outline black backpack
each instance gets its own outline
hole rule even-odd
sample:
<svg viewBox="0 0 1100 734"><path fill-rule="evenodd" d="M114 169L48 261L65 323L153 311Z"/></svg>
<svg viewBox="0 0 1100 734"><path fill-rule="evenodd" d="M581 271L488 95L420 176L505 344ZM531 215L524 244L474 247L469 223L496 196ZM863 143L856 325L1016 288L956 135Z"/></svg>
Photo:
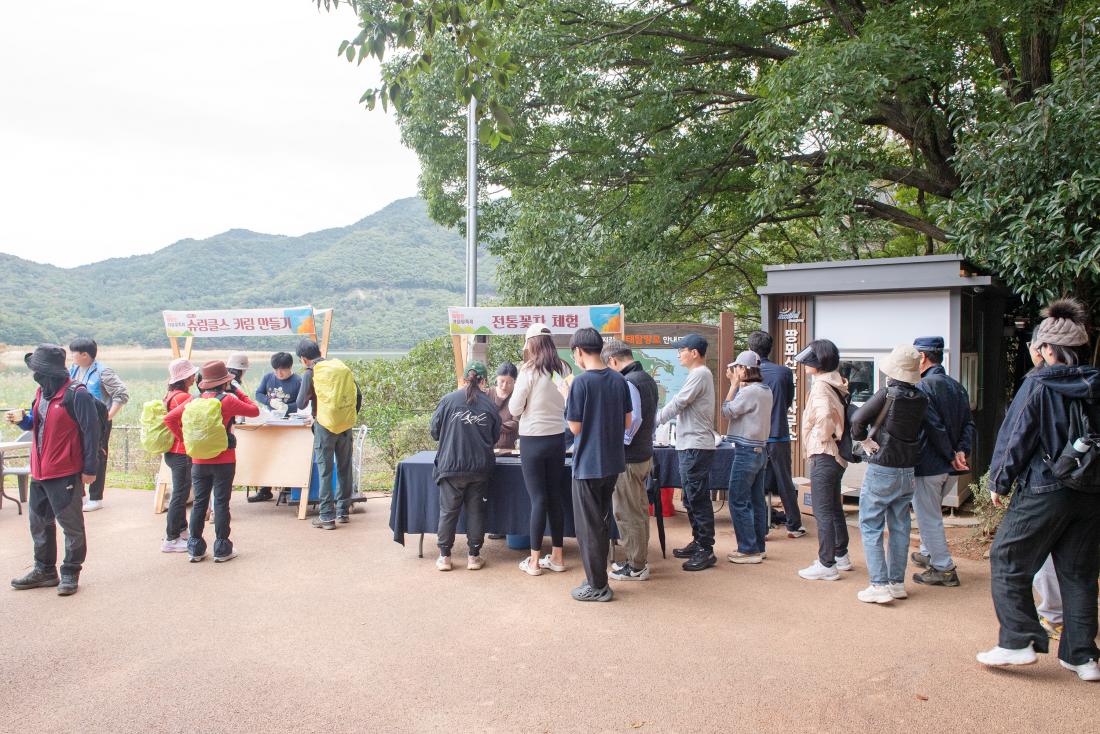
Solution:
<svg viewBox="0 0 1100 734"><path fill-rule="evenodd" d="M1078 491L1092 493L1100 493L1100 422L1097 418L1095 406L1085 407L1083 400L1072 400L1069 405L1069 435L1066 444L1056 459L1052 460L1049 455L1046 460L1055 479L1068 488ZM1081 452L1074 444L1080 440L1085 449Z"/></svg>
<svg viewBox="0 0 1100 734"><path fill-rule="evenodd" d="M864 460L862 455L855 452L851 431L852 417L858 408L851 404L850 394L843 393L833 386L829 385L842 403L844 415L844 424L842 434L837 440L838 453L840 457L849 463L860 463Z"/></svg>
<svg viewBox="0 0 1100 734"><path fill-rule="evenodd" d="M87 391L85 384L74 382L70 382L65 391L61 403L74 422L78 423L73 406L76 390L82 390ZM92 395L100 428L100 434L101 438L106 435L110 421L108 417L108 410L106 405Z"/></svg>

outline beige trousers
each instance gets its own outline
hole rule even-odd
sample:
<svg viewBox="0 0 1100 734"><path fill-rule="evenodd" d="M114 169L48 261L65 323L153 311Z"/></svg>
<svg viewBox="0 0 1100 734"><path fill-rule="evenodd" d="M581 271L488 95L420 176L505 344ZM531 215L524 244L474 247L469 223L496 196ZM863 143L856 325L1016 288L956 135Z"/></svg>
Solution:
<svg viewBox="0 0 1100 734"><path fill-rule="evenodd" d="M637 463L628 463L625 471L618 476L613 495L613 507L615 520L626 551L626 560L634 570L646 567L649 541L649 521L646 482L652 468L652 459Z"/></svg>

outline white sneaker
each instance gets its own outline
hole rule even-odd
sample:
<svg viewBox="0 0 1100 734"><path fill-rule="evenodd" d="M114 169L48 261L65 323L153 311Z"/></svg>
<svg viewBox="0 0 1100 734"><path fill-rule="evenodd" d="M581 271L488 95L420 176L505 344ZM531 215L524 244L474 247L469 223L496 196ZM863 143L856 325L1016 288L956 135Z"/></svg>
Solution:
<svg viewBox="0 0 1100 734"><path fill-rule="evenodd" d="M1059 659L1060 664L1065 668L1076 672L1080 679L1084 681L1100 681L1100 666L1096 660L1090 660L1083 664L1079 665L1073 665Z"/></svg>
<svg viewBox="0 0 1100 734"><path fill-rule="evenodd" d="M891 594L889 588L884 585L875 585L873 584L857 594L857 598L862 602L883 604L892 602L894 598Z"/></svg>
<svg viewBox="0 0 1100 734"><path fill-rule="evenodd" d="M897 599L906 599L908 596L904 583L890 583L887 588L892 598Z"/></svg>
<svg viewBox="0 0 1100 734"><path fill-rule="evenodd" d="M162 543L161 552L166 553L183 553L188 551L188 541L182 537L178 538L173 540L164 539Z"/></svg>
<svg viewBox="0 0 1100 734"><path fill-rule="evenodd" d="M1037 656L1030 642L1027 647L1020 649L1008 649L997 646L988 651L977 653L976 658L979 663L987 666L996 667L1033 664L1037 662Z"/></svg>
<svg viewBox="0 0 1100 734"><path fill-rule="evenodd" d="M798 571L798 575L803 578L809 580L838 580L840 575L836 567L825 567L817 559L811 566Z"/></svg>
<svg viewBox="0 0 1100 734"><path fill-rule="evenodd" d="M102 501L98 500L88 500L84 502L82 508L83 512L93 512L98 510L102 508Z"/></svg>
<svg viewBox="0 0 1100 734"><path fill-rule="evenodd" d="M835 557L836 566L837 570L846 572L854 570L854 566L852 563L848 554L843 555L845 556Z"/></svg>
<svg viewBox="0 0 1100 734"><path fill-rule="evenodd" d="M439 556L436 561L436 566L437 570L442 571L448 571L452 570L452 562L450 556Z"/></svg>

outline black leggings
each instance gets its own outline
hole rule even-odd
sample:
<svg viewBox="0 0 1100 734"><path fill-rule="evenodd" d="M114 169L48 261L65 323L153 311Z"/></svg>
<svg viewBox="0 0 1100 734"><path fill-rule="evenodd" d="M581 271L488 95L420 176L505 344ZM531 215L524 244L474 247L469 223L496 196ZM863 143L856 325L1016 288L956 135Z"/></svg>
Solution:
<svg viewBox="0 0 1100 734"><path fill-rule="evenodd" d="M166 540L176 540L187 526L186 513L186 504L192 488L192 458L186 454L167 452L163 455L165 463L171 471L172 487L167 515Z"/></svg>
<svg viewBox="0 0 1100 734"><path fill-rule="evenodd" d="M530 548L534 551L541 551L544 532L548 518L553 547L563 547L564 515L562 495L563 487L562 477L565 470L565 448L564 433L549 436L520 436L521 456L521 466L525 484L531 501L531 512L529 530Z"/></svg>

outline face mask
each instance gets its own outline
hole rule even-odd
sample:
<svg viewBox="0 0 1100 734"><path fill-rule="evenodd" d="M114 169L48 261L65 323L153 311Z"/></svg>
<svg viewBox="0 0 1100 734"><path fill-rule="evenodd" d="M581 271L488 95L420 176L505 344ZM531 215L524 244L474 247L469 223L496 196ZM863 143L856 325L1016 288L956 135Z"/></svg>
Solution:
<svg viewBox="0 0 1100 734"><path fill-rule="evenodd" d="M38 372L34 372L33 377L34 381L41 386L43 395L49 398L59 389L64 382L66 378L54 377Z"/></svg>

